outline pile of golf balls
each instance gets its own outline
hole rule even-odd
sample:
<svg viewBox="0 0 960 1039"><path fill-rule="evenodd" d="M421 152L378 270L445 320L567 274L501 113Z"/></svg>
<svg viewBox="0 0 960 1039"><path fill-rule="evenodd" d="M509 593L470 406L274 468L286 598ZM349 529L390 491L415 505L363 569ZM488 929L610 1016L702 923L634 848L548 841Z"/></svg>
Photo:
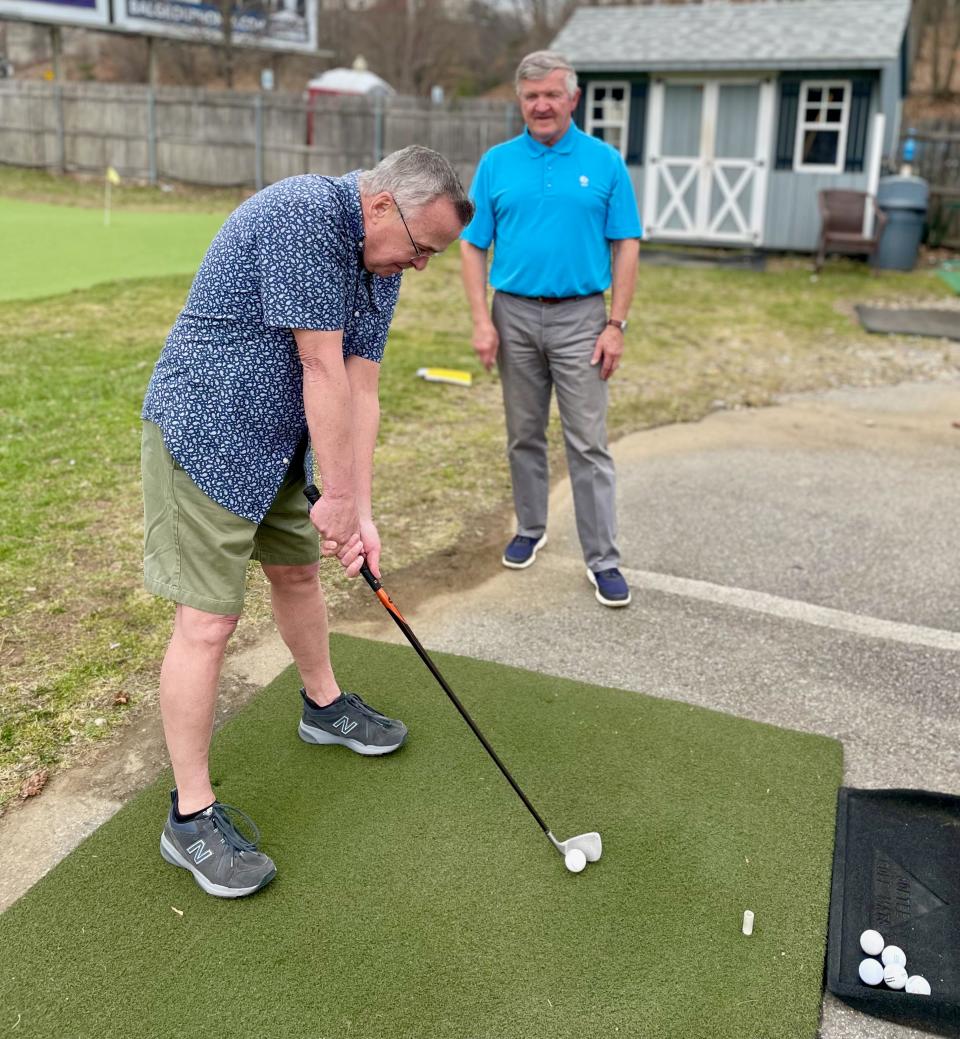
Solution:
<svg viewBox="0 0 960 1039"><path fill-rule="evenodd" d="M908 994L931 995L931 988L927 980L920 975L908 976L906 968L906 956L902 949L894 945L886 945L881 934L875 930L867 929L860 937L860 947L867 956L859 965L859 976L864 983L871 986L877 986L882 982L891 990L905 990Z"/></svg>

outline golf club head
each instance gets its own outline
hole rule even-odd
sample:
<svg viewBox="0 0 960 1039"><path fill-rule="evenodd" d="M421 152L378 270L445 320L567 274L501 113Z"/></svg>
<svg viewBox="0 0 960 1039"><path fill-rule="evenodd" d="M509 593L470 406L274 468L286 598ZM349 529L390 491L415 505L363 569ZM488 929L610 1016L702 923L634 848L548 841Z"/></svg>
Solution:
<svg viewBox="0 0 960 1039"><path fill-rule="evenodd" d="M581 850L588 862L595 862L600 859L602 852L602 841L599 833L594 831L575 836L563 842L553 841L558 851L565 856L567 852L573 849Z"/></svg>

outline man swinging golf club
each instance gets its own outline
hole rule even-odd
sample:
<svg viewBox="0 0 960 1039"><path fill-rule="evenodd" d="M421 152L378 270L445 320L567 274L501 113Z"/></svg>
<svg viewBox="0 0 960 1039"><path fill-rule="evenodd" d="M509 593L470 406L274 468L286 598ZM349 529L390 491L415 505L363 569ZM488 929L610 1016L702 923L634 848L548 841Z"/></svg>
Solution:
<svg viewBox="0 0 960 1039"><path fill-rule="evenodd" d="M372 461L379 420L379 368L404 269L420 269L458 237L474 211L453 168L440 154L416 145L388 156L375 169L333 178L305 174L276 183L248 199L230 216L210 246L154 370L143 407L142 467L145 510L145 584L149 591L177 602L173 633L162 665L159 700L176 786L160 842L164 859L191 872L204 891L223 898L247 895L265 886L276 875L273 861L257 848L258 834L249 817L216 800L207 760L225 647L242 613L247 562L256 558L269 579L274 617L304 681L299 736L311 745L341 744L364 756L393 752L406 740L407 727L340 689L331 667L325 602L318 578L319 556L336 557L351 578L365 561L378 577L381 545L372 510ZM308 512L301 491L312 479L313 454L322 479L324 495ZM236 829L234 812L253 826L253 840Z"/></svg>

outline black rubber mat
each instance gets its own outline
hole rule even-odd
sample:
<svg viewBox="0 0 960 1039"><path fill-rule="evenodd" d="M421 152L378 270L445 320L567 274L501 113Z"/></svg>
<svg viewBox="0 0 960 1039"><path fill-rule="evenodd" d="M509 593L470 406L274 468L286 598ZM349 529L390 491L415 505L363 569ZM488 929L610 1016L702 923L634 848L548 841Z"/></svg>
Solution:
<svg viewBox="0 0 960 1039"><path fill-rule="evenodd" d="M873 333L902 334L955 339L960 340L960 309L912 308L901 309L873 307L858 304L856 308L862 328Z"/></svg>
<svg viewBox="0 0 960 1039"><path fill-rule="evenodd" d="M960 797L914 790L863 790L843 788L839 792L827 955L827 988L842 999L862 1011L945 1036L960 1036ZM933 991L928 997L889 989L883 983L875 988L862 983L857 969L866 954L860 949L859 937L866 928L879 931L886 944L897 945L906 953L908 974L925 976Z"/></svg>

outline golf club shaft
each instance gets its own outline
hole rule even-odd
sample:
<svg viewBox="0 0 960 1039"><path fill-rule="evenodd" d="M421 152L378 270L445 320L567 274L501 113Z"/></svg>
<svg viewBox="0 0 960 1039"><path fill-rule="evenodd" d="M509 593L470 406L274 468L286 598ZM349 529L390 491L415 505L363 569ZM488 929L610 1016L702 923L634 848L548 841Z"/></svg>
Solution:
<svg viewBox="0 0 960 1039"><path fill-rule="evenodd" d="M360 573L364 578L434 677L535 820L545 834L552 838L550 831L543 819L517 783L442 675L390 597L364 561ZM316 485L310 484L304 488L304 494L312 507L320 498L320 493Z"/></svg>

